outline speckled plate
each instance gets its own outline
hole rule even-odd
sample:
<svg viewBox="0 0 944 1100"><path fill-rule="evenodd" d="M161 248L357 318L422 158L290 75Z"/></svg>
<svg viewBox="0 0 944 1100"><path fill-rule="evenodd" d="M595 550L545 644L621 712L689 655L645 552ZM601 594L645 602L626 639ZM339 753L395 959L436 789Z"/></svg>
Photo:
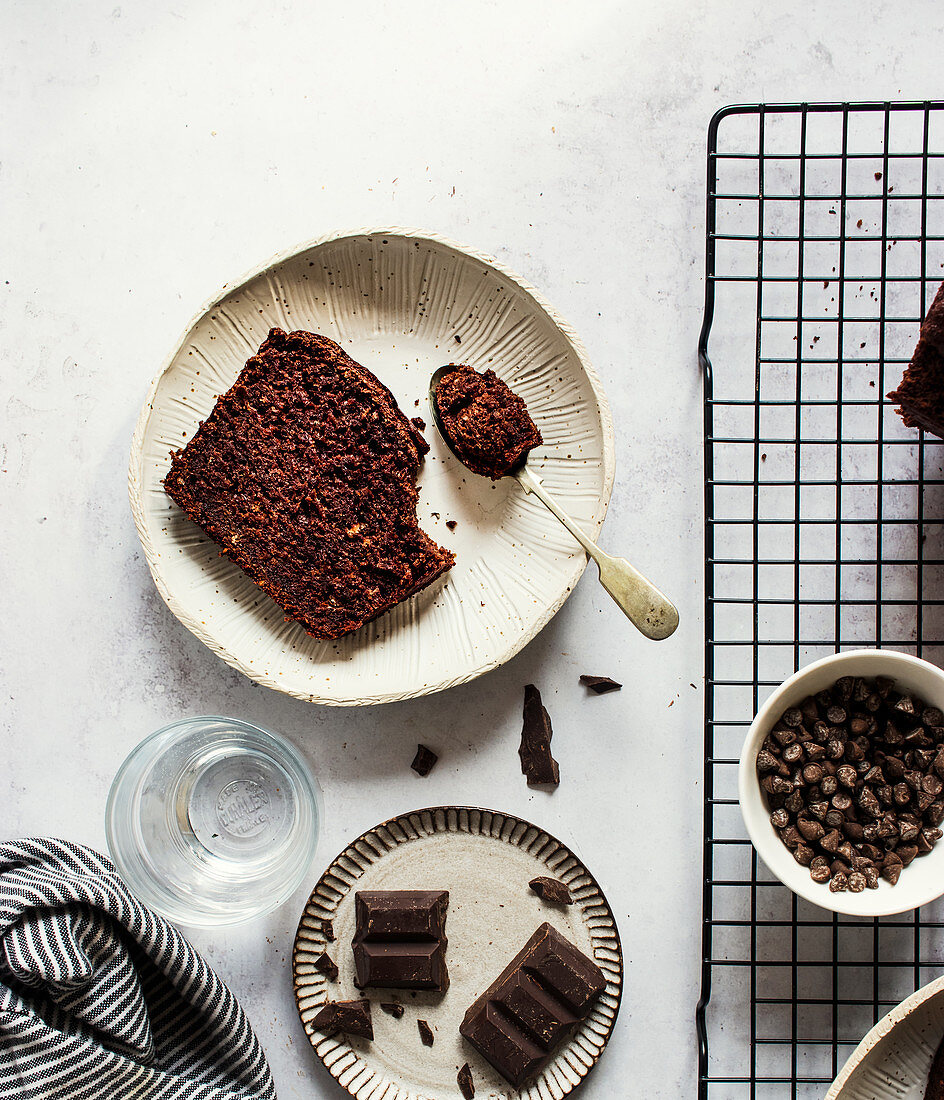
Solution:
<svg viewBox="0 0 944 1100"><path fill-rule="evenodd" d="M195 319L153 383L134 434L129 477L132 510L149 567L161 595L181 622L225 661L265 685L320 704L370 704L420 696L462 683L504 663L532 639L562 605L586 566L586 555L538 501L526 497L513 478L494 483L465 471L437 436L427 405L428 378L444 362L466 362L479 369L491 367L524 397L546 441L530 462L551 492L593 537L601 528L614 478L613 430L607 401L579 339L538 292L493 260L433 235L402 229L376 229L328 237L277 257L220 294ZM189 439L272 327L318 331L335 340L390 387L406 415L424 417L431 449L420 472L419 522L432 537L457 553L457 564L445 578L337 643L310 638L174 506L161 487L173 451Z"/></svg>
<svg viewBox="0 0 944 1100"><path fill-rule="evenodd" d="M944 1035L944 978L938 978L909 996L884 1017L869 1031L849 1058L826 1095L825 1100L920 1100L924 1097L933 1056Z"/></svg>
<svg viewBox="0 0 944 1100"><path fill-rule="evenodd" d="M358 838L336 858L317 884L301 917L293 954L295 993L301 1019L315 1052L338 1082L359 1100L456 1100L456 1072L467 1061L471 1066L477 1096L494 1100L559 1100L577 1086L599 1058L615 1023L622 989L622 954L614 915L593 876L565 846L538 827L506 813L466 807L437 807L408 813L378 826ZM525 1090L514 1090L458 1033L459 1024L468 1006L491 983L543 921L549 922L599 964L608 981L590 1014L543 1072ZM358 992L353 983L354 892L373 889L449 889L450 898L447 920L449 987L445 995L394 990ZM315 1031L310 1022L324 1002L366 996L372 1001L373 1042ZM550 875L569 883L576 904L564 907L543 903L527 886L536 875ZM338 981L329 984L313 962L326 948L340 967ZM406 1007L399 1021L380 1011L378 1002L397 1000ZM421 1045L416 1020L426 1019L436 1039L432 1048ZM325 918L332 921L336 942L327 945L320 925Z"/></svg>

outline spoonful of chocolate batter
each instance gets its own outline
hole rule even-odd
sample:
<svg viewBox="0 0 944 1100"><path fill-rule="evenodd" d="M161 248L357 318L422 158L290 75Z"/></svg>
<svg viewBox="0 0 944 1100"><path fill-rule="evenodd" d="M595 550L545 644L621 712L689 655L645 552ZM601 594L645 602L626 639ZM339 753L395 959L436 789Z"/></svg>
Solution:
<svg viewBox="0 0 944 1100"><path fill-rule="evenodd" d="M496 480L508 476L515 477L527 495L534 494L571 533L598 567L601 584L644 636L658 641L669 637L678 627L679 615L673 604L626 560L603 552L545 490L539 478L527 468L528 453L544 441L522 398L513 392L491 369L481 373L466 365L447 365L433 373L430 383L430 407L439 432L458 460L475 473Z"/></svg>

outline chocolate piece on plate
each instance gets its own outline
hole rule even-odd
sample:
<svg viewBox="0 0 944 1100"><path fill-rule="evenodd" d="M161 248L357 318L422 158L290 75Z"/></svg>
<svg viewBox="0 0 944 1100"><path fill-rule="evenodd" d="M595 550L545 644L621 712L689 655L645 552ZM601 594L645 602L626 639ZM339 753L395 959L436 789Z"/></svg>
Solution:
<svg viewBox="0 0 944 1100"><path fill-rule="evenodd" d="M402 1004L394 1002L380 1002L380 1008L389 1015L397 1019L403 1018L404 1013L404 1007Z"/></svg>
<svg viewBox="0 0 944 1100"><path fill-rule="evenodd" d="M561 905L572 905L574 900L567 884L551 877L539 876L529 882L529 888L543 900L549 902Z"/></svg>
<svg viewBox="0 0 944 1100"><path fill-rule="evenodd" d="M518 1088L540 1071L551 1059L560 1043L589 1013L595 999L605 987L607 981L599 967L549 924L543 923L498 977L468 1009L459 1031L511 1085Z"/></svg>
<svg viewBox="0 0 944 1100"><path fill-rule="evenodd" d="M372 1040L373 1034L371 1020L370 1001L363 999L362 1000L330 1002L323 1006L311 1022L312 1027L325 1032L338 1031Z"/></svg>
<svg viewBox="0 0 944 1100"><path fill-rule="evenodd" d="M470 1067L466 1062L459 1071L457 1075L457 1082L464 1100L473 1100L475 1093L475 1089Z"/></svg>
<svg viewBox="0 0 944 1100"><path fill-rule="evenodd" d="M315 969L324 974L328 981L335 981L339 975L339 970L336 964L326 952L322 952L314 962Z"/></svg>
<svg viewBox="0 0 944 1100"><path fill-rule="evenodd" d="M422 1019L418 1019L417 1024L420 1037L423 1045L430 1047L434 1045L434 1035L427 1021Z"/></svg>
<svg viewBox="0 0 944 1100"><path fill-rule="evenodd" d="M335 938L332 921L324 918L321 922L321 930L326 942L334 942Z"/></svg>
<svg viewBox="0 0 944 1100"><path fill-rule="evenodd" d="M530 684L525 687L522 734L519 753L523 773L529 785L544 784L559 785L559 767L550 750L552 731L551 723L547 711L542 705L540 693L535 686Z"/></svg>
<svg viewBox="0 0 944 1100"><path fill-rule="evenodd" d="M411 764L411 768L419 775L423 777L428 775L438 760L438 755L424 745L418 743L416 753Z"/></svg>
<svg viewBox="0 0 944 1100"><path fill-rule="evenodd" d="M608 677L587 675L581 675L579 679L580 683L588 688L597 695L609 692L621 690L622 685Z"/></svg>
<svg viewBox="0 0 944 1100"><path fill-rule="evenodd" d="M449 984L445 955L446 943L445 926L449 893L444 891L365 891L355 893L356 930L353 940L355 984L358 988L389 987L444 992Z"/></svg>

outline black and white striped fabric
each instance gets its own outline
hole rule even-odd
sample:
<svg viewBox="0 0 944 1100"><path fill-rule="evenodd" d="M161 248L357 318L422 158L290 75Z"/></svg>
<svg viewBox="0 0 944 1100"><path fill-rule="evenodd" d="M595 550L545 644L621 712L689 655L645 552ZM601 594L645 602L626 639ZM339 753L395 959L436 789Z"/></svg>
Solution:
<svg viewBox="0 0 944 1100"><path fill-rule="evenodd" d="M274 1100L275 1090L263 1051L235 997L173 926L140 904L125 887L111 862L89 849L52 839L33 839L0 844L0 1099L9 1100Z"/></svg>

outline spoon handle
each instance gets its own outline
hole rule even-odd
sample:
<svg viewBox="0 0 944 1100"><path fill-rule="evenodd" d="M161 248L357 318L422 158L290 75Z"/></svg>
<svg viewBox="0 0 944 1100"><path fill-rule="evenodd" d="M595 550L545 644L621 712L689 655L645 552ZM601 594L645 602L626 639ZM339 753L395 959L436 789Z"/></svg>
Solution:
<svg viewBox="0 0 944 1100"><path fill-rule="evenodd" d="M599 569L599 578L602 585L634 625L647 637L654 640L663 640L675 632L679 622L678 610L657 588L625 559L612 556L601 550L544 489L539 479L524 466L514 474L526 493L535 495L577 540Z"/></svg>

